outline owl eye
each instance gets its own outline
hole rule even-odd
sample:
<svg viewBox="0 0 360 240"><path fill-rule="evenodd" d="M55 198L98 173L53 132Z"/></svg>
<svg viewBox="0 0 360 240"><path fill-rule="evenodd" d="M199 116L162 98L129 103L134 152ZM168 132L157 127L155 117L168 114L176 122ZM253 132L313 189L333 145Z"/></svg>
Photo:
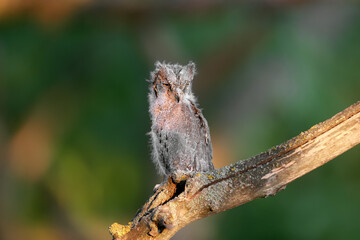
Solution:
<svg viewBox="0 0 360 240"><path fill-rule="evenodd" d="M169 86L171 85L168 83L163 83L163 85L168 87Z"/></svg>

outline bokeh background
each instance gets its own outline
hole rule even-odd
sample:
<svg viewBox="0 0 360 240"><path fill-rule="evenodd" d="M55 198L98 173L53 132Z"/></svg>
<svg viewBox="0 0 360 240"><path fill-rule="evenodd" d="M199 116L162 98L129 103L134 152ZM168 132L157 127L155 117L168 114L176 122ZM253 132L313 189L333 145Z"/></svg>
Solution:
<svg viewBox="0 0 360 240"><path fill-rule="evenodd" d="M196 63L198 71L194 84L194 91L209 123L213 141L215 166L220 167L256 154L282 142L326 119L360 99L360 8L356 1L297 1L274 0L243 1L238 4L217 0L172 1L50 0L0 0L0 239L7 240L83 240L110 239L107 229L112 222L126 224L151 194L153 186L161 181L151 163L149 141L147 134L150 129L147 98L149 72L153 70L155 60L186 64L190 59ZM360 148L357 146L324 166L288 185L287 189L270 198L257 200L226 212L191 224L176 235L175 239L360 239Z"/></svg>

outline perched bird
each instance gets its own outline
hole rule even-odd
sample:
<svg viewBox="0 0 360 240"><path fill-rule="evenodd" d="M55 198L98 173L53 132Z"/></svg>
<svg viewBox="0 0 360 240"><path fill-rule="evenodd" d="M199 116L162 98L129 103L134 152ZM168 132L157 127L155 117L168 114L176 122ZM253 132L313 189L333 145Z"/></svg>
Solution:
<svg viewBox="0 0 360 240"><path fill-rule="evenodd" d="M212 161L213 152L208 124L197 104L191 89L193 79L195 72L195 64L190 61L188 65L184 66L176 64L168 64L157 62L155 71L151 73L149 98L150 112L152 123L150 135L153 149L153 160L160 174L165 177L169 175L181 174L190 174L196 172L202 172L214 169Z"/></svg>

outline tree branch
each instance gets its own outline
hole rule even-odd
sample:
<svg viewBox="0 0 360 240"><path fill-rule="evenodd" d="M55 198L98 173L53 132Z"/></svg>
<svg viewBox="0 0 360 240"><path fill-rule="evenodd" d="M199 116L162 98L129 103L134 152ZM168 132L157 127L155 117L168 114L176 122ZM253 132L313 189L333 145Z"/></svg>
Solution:
<svg viewBox="0 0 360 240"><path fill-rule="evenodd" d="M284 189L287 184L320 166L360 143L360 101L359 101L326 121L322 122L284 143L272 148L265 152L248 159L239 161L235 163L213 171L204 173L198 173L192 176L177 176L169 177L168 181L158 188L154 195L147 202L129 225L125 226L115 223L109 228L114 240L135 239L148 239L157 240L169 239L179 230L193 221L230 209L261 197L271 196Z"/></svg>

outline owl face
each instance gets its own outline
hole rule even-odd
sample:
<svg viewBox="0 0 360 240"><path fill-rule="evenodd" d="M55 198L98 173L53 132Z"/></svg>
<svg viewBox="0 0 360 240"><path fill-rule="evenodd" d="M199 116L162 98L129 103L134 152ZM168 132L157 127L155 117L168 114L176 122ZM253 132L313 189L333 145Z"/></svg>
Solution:
<svg viewBox="0 0 360 240"><path fill-rule="evenodd" d="M178 102L185 96L191 94L191 85L195 72L195 64L191 62L187 65L183 66L176 64L163 64L157 61L156 65L156 69L154 73L153 84L153 88L156 96L162 94L172 94Z"/></svg>

